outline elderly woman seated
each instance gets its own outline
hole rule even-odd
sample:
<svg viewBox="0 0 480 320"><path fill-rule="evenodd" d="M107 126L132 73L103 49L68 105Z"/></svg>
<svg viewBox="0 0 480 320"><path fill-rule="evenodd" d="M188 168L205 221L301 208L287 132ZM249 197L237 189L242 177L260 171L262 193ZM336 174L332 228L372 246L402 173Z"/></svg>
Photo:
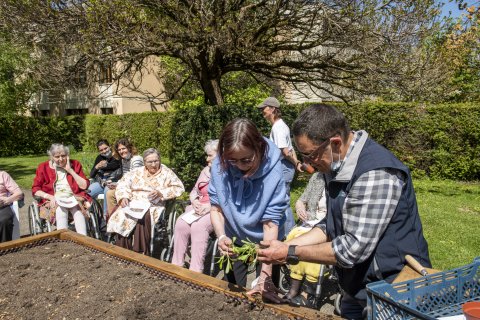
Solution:
<svg viewBox="0 0 480 320"><path fill-rule="evenodd" d="M87 209L91 203L91 198L86 191L89 185L89 181L83 172L82 166L79 161L69 159L69 148L61 144L52 144L48 152L50 159L40 164L37 169L32 188L32 192L33 196L40 198L40 215L44 218L50 219L54 214L58 229L68 229L68 215L72 213L76 231L81 234L86 235L87 231L86 223Z"/></svg>
<svg viewBox="0 0 480 320"><path fill-rule="evenodd" d="M0 242L4 242L9 241L13 239L14 222L14 218L15 214L11 207L12 203L23 198L23 193L20 188L17 184L7 172L0 170Z"/></svg>
<svg viewBox="0 0 480 320"><path fill-rule="evenodd" d="M150 148L145 151L143 155L144 166L132 170L124 175L117 185L115 195L119 203L118 209L113 213L108 222L107 227L107 232L117 233L116 245L132 250L139 253L150 255L150 246L152 235L152 228L158 220L165 205L166 200L173 199L179 196L184 192L184 188L183 184L173 171L161 163L159 153L155 148Z"/></svg>
<svg viewBox="0 0 480 320"><path fill-rule="evenodd" d="M201 172L199 177L193 189L190 194L191 205L187 207L184 214L177 221L175 227L175 238L172 263L179 266L183 266L188 245L191 241L191 251L190 270L198 272L203 272L205 258L209 235L213 232L213 228L210 218L210 211L211 207L208 192L208 187L211 175L210 170L212 162L217 154L218 140L208 140L205 146L204 150L207 155L206 159L207 165Z"/></svg>

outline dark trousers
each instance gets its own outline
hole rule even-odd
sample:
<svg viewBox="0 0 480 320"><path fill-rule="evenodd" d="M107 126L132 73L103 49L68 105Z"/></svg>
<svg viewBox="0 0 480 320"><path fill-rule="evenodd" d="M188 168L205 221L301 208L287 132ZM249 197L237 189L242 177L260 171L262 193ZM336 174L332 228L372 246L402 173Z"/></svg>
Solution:
<svg viewBox="0 0 480 320"><path fill-rule="evenodd" d="M11 241L12 239L14 216L14 212L12 210L10 206L5 206L0 208L0 242L2 242Z"/></svg>
<svg viewBox="0 0 480 320"><path fill-rule="evenodd" d="M366 304L367 304L365 300L359 300L352 297L344 292L342 297L341 304L341 317L350 320L362 320L367 318L366 311Z"/></svg>
<svg viewBox="0 0 480 320"><path fill-rule="evenodd" d="M248 265L240 261L233 262L233 267L228 274L226 272L224 279L230 283L240 285L238 286L246 287L247 281ZM280 265L273 265L272 272L272 280L274 284L278 287L279 280L280 276ZM256 264L256 277L260 276L261 268L261 263Z"/></svg>

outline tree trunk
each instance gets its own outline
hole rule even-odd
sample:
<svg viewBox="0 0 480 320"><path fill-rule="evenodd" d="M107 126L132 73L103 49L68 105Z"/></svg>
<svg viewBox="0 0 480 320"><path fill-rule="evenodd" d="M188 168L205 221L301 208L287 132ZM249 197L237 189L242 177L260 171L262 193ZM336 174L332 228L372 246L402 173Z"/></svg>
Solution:
<svg viewBox="0 0 480 320"><path fill-rule="evenodd" d="M220 77L217 77L213 79L205 79L205 78L201 80L201 86L203 90L206 103L212 105L223 105L224 103L223 97L220 86Z"/></svg>

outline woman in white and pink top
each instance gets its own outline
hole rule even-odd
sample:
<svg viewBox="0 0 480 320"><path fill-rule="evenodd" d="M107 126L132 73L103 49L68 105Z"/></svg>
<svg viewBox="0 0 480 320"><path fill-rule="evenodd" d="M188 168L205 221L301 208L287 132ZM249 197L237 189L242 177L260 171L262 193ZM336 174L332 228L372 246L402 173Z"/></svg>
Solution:
<svg viewBox="0 0 480 320"><path fill-rule="evenodd" d="M175 233L172 264L183 266L188 245L191 241L191 250L190 270L203 273L204 263L209 236L213 229L210 219L210 202L208 192L208 185L210 181L210 167L213 160L217 156L218 140L208 140L204 148L207 155L207 165L202 171L193 189L190 194L191 205L187 207L184 214L178 218L175 227Z"/></svg>
<svg viewBox="0 0 480 320"><path fill-rule="evenodd" d="M15 201L19 200L23 198L23 193L20 188L7 172L3 171L0 171L0 242L4 242L12 240L13 229L14 225L14 213L10 206Z"/></svg>

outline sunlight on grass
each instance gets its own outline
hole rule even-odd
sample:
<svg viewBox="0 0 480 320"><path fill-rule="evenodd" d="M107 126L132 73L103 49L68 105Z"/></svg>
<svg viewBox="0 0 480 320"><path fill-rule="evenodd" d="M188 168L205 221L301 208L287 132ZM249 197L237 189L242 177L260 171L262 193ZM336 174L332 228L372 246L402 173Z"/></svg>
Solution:
<svg viewBox="0 0 480 320"><path fill-rule="evenodd" d="M415 179L414 183L425 236L429 244L430 255L434 268L444 270L471 263L476 256L480 256L480 233L478 229L480 225L480 182L468 183L452 181L436 181L425 179ZM0 169L8 172L23 189L30 190L38 164L49 159L45 156L24 156L12 158L0 158ZM306 186L310 175L302 174L297 177L292 185L291 194L291 204L292 208ZM97 153L76 152L70 157L81 162L87 177ZM162 162L169 166L169 160L162 157ZM188 195L188 190L184 195Z"/></svg>
<svg viewBox="0 0 480 320"><path fill-rule="evenodd" d="M30 190L35 176L36 169L40 163L49 160L47 155L38 155L36 156L4 157L0 159L0 170L4 170L10 174L21 188ZM95 152L76 152L71 154L70 158L80 161L82 165L84 173L88 178L91 169L98 154ZM162 157L162 163L169 165L169 159Z"/></svg>

